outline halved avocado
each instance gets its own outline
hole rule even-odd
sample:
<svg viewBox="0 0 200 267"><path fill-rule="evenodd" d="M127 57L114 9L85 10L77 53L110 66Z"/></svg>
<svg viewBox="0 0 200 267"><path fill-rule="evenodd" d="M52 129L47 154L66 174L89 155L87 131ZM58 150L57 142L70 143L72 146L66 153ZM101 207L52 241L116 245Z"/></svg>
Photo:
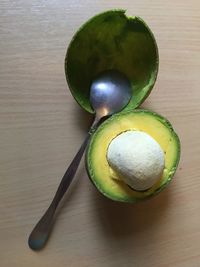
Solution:
<svg viewBox="0 0 200 267"><path fill-rule="evenodd" d="M92 181L100 192L109 198L113 200L133 203L150 197L151 196L155 195L166 187L166 186L171 180L177 168L180 156L180 142L178 137L168 120L154 112L139 109L122 112L112 116L99 127L92 137L86 155L86 163L88 174ZM106 155L107 155L107 150L110 143L118 134L130 130L138 130L147 133L157 141L163 150L165 155L165 166L162 177L160 179L156 184L146 191L136 191L132 189L122 181L113 179L111 175L112 172L108 163Z"/></svg>
<svg viewBox="0 0 200 267"><path fill-rule="evenodd" d="M79 104L90 113L94 113L89 100L90 87L92 80L100 73L106 70L114 69L126 74L132 85L133 96L129 104L125 109L136 108L141 104L149 94L156 80L158 69L158 51L156 42L152 32L144 21L138 17L127 17L124 10L112 10L99 14L92 18L83 25L74 36L68 48L65 60L65 71L68 84L72 94Z"/></svg>

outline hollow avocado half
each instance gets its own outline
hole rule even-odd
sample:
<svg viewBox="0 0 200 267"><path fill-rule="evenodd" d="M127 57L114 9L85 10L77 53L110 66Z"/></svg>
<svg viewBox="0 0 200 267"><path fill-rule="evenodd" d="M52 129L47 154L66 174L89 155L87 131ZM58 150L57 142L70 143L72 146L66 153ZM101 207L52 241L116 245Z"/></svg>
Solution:
<svg viewBox="0 0 200 267"><path fill-rule="evenodd" d="M89 98L91 81L100 73L107 70L114 69L119 71L125 74L131 83L133 94L132 99L125 109L136 108L141 104L149 94L156 80L158 69L158 63L159 61L157 45L152 32L145 22L140 17L130 17L125 14L125 10L111 10L98 14L82 25L73 37L68 47L65 60L65 73L69 88L73 96L80 105L82 107L89 112L93 113Z"/></svg>
<svg viewBox="0 0 200 267"><path fill-rule="evenodd" d="M171 180L177 168L180 156L180 143L178 135L176 134L169 121L157 113L146 110L138 109L121 112L112 116L101 125L93 135L86 154L86 163L88 174L95 186L102 194L111 199L117 201L134 203L148 198L155 195L164 189ZM118 134L129 130L137 130L145 132L154 138L160 145L164 152L165 158L165 167L162 175L159 181L149 189L145 191L136 191L132 189L122 181L118 180L112 178L112 170L107 161L107 150L110 143Z"/></svg>

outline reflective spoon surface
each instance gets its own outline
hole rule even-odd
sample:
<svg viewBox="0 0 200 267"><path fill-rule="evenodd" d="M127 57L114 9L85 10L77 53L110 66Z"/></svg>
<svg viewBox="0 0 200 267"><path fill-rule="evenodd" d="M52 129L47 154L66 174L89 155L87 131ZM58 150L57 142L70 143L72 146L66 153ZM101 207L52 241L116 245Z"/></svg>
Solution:
<svg viewBox="0 0 200 267"><path fill-rule="evenodd" d="M110 70L102 73L94 79L91 85L90 92L90 101L93 108L95 112L95 118L93 123L86 137L79 150L72 161L65 173L62 179L54 197L49 207L34 228L31 233L28 240L29 247L34 250L39 250L43 248L47 241L51 231L53 225L53 221L55 213L60 202L72 181L75 174L77 170L82 157L91 135L96 129L102 118L111 115L120 111L128 104L132 95L131 85L129 81L125 75L115 70Z"/></svg>

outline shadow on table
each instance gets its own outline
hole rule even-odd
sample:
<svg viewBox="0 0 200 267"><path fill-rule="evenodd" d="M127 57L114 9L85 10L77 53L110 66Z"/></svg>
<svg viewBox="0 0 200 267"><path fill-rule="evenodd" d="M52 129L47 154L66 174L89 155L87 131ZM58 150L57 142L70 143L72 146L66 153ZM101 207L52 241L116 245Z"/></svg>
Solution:
<svg viewBox="0 0 200 267"><path fill-rule="evenodd" d="M122 203L113 201L108 199L102 195L97 193L94 189L93 192L98 195L93 196L95 208L96 214L96 222L99 222L101 228L108 238L116 239L116 241L120 241L120 239L124 239L131 235L135 237L141 234L152 229L155 230L152 232L155 232L161 221L169 205L170 199L170 186L158 195L148 200L135 204Z"/></svg>
<svg viewBox="0 0 200 267"><path fill-rule="evenodd" d="M88 112L86 111L77 104L75 103L73 111L74 114L73 115L74 122L77 124L77 128L81 131L86 134L89 130L93 122L94 118L94 116ZM80 145L81 143L84 140L80 140Z"/></svg>
<svg viewBox="0 0 200 267"><path fill-rule="evenodd" d="M71 155L71 159L72 161L76 153L77 152L81 145L84 140L84 138L89 130L91 125L92 125L93 119L93 115L83 109L74 101L73 116L72 120L73 119L77 125L78 129L84 133L83 138L76 142L80 144L80 146L78 146L76 151L75 153ZM80 184L83 177L82 173L85 172L84 160L84 156L83 154L82 160L73 180L65 195L64 196L62 201L60 207L61 208L69 202L74 198L74 195L78 194L77 191L79 191ZM66 171L71 162L70 159L66 164ZM59 214L61 209L60 208L58 212Z"/></svg>

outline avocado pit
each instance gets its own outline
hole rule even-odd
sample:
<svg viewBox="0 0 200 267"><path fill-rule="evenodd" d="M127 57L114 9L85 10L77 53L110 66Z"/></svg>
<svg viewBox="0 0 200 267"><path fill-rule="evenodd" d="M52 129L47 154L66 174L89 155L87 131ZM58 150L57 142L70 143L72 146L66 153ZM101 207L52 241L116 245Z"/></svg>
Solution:
<svg viewBox="0 0 200 267"><path fill-rule="evenodd" d="M161 147L156 140L146 133L142 131L129 130L121 133L114 138L109 145L107 152L107 159L110 166L113 170L111 170L111 178L121 180L135 190L142 191L146 190L153 186L161 177L164 169L165 163L164 153Z"/></svg>

